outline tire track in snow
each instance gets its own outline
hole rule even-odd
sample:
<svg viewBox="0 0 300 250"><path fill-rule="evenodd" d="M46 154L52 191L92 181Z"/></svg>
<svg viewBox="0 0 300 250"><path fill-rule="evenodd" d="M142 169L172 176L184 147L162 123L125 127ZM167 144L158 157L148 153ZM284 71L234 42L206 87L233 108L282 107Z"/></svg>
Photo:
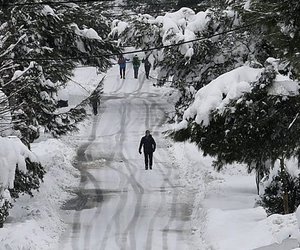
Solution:
<svg viewBox="0 0 300 250"><path fill-rule="evenodd" d="M84 144L78 149L76 158L75 159L75 163L72 165L79 170L81 175L80 179L79 190L83 190L87 182L87 177L88 179L87 172L82 168L83 163L87 161L86 157L85 152L90 145L92 144L96 137L96 128L98 124L99 120L99 116L95 116L93 123L92 131L87 143ZM88 200L79 200L80 203L76 204L76 210L73 217L72 230L71 234L76 236L76 233L81 231L81 226L80 221L81 214L80 210L83 208L87 201ZM77 246L75 241L73 239L72 243L72 247L76 250L79 249ZM74 239L77 237L70 237ZM84 195L81 196L84 197Z"/></svg>
<svg viewBox="0 0 300 250"><path fill-rule="evenodd" d="M116 231L116 235L121 235L119 231L120 231L120 223L119 223L122 210L123 210L127 201L127 197L128 195L127 192L125 196L124 194L120 199L117 205L117 207L113 216L110 223L107 225L103 238L101 242L101 249L106 249L107 242L108 238L108 236L112 228L112 225L114 222ZM122 140L121 135L125 133L122 130L123 127L125 131L125 129L126 125L130 122L129 118L126 124L126 118L126 109L125 111L123 107L127 105L122 105L122 109L118 110L121 118L121 124L120 129L117 133L121 136L119 140L115 139L116 146L117 145L119 145L119 153L121 154L120 150L121 151L123 144L124 143L117 143L119 142L117 141L122 142ZM134 188L135 184L132 179L132 178L129 177L124 173L122 171L112 167L111 165L112 161L110 161L107 167L111 167L110 168L115 170L115 171L119 172L119 176L121 175L125 177L128 181L125 183L130 183L133 188ZM121 246L120 240L115 239L117 244L122 250L122 244ZM124 156L125 155L121 156L123 161L126 165L126 160ZM122 87L114 91L114 93L120 90ZM127 166L127 170L131 167ZM125 179L120 177L120 180ZM132 172L131 175L132 177Z"/></svg>
<svg viewBox="0 0 300 250"><path fill-rule="evenodd" d="M125 192L125 194L120 196L119 199L117 206L113 215L110 221L107 225L102 239L101 242L101 249L104 250L106 249L107 243L112 227L113 224L115 224L116 235L120 235L120 223L119 223L122 210L123 210L127 202L128 196L127 192ZM113 151L111 154L109 161L107 161L106 167L110 168L114 170L119 174L120 180L119 186L119 190L124 189L125 185L126 185L130 182L129 181L126 177L126 174L120 170L111 166L114 161L114 158L117 152L117 151ZM121 117L121 121L120 123L121 125L119 131L117 132L114 140L115 146L114 148L118 148L118 153L120 153L120 146L116 146L119 145L120 138L119 140L118 138L122 132L122 119L124 113L123 104L122 107L119 111L119 116ZM117 244L120 248L119 240L115 239ZM126 181L125 182L125 177L128 180Z"/></svg>
<svg viewBox="0 0 300 250"><path fill-rule="evenodd" d="M133 172L131 168L132 164L127 160L123 152L122 151L122 156L121 156L130 175L131 183L133 189L136 197L136 203L135 205L133 217L131 219L122 235L122 248L120 249L127 249L127 238L129 233L129 236L130 250L136 250L136 243L135 230L137 222L140 216L142 201L143 199L144 189L140 183L136 180L135 173L138 171ZM131 109L130 108L128 112L127 110L127 105L123 105L125 108L125 112L123 112L124 115L122 121L122 131L120 139L120 148L122 149L124 148L124 144L126 137L126 124L125 122L127 117L127 124L130 123L130 113Z"/></svg>
<svg viewBox="0 0 300 250"><path fill-rule="evenodd" d="M158 169L162 177L162 183L160 187L160 204L154 215L152 217L149 224L146 243L146 250L151 250L152 248L153 234L154 225L157 219L159 214L162 212L164 205L166 202L166 198L165 194L166 188L164 180L165 178L164 174L160 166ZM159 107L157 103L153 101L152 100L150 108L148 104L149 114L151 109L155 115L153 120L152 120L150 125L150 116L149 118L147 124L146 122L146 127L150 128L151 126L153 131L155 131L162 125L163 125L167 118L163 109ZM165 114L161 117L163 118L160 117L159 116L157 111L160 111ZM152 124L155 124L158 118L160 118L160 120L158 124L152 126Z"/></svg>
<svg viewBox="0 0 300 250"><path fill-rule="evenodd" d="M178 193L176 190L176 186L170 181L169 177L172 176L172 168L168 168L168 169L167 173L164 173L161 167L158 168L160 172L163 177L163 179L173 191L172 202L171 211L171 215L167 224L164 228L163 231L162 239L163 243L163 250L168 250L168 235L170 232L170 227L176 218L177 216L177 209ZM167 119L166 111L155 102L152 102L151 106L151 110L158 110L162 112L164 114L163 117L155 127L157 127L165 123ZM162 150L165 152L166 157L163 158L168 158L169 153L167 149ZM176 241L178 242L179 233L178 235L177 233ZM158 163L158 164L162 164L158 159ZM163 188L166 188L165 184ZM155 156L154 159L157 159Z"/></svg>

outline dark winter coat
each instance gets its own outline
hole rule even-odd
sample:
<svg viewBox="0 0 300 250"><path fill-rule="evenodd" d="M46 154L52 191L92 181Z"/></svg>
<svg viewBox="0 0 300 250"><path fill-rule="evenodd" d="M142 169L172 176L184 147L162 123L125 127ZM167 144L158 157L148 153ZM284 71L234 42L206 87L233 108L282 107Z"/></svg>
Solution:
<svg viewBox="0 0 300 250"><path fill-rule="evenodd" d="M144 59L146 60L143 60L144 66L146 71L149 70L150 70L151 66L151 64L148 59Z"/></svg>
<svg viewBox="0 0 300 250"><path fill-rule="evenodd" d="M136 56L134 56L132 62L134 68L139 68L140 64L140 61L138 57Z"/></svg>
<svg viewBox="0 0 300 250"><path fill-rule="evenodd" d="M151 135L147 136L149 137L146 136L142 137L139 148L139 150L140 152L143 146L144 152L145 153L152 153L154 152L156 148L156 144L155 141Z"/></svg>

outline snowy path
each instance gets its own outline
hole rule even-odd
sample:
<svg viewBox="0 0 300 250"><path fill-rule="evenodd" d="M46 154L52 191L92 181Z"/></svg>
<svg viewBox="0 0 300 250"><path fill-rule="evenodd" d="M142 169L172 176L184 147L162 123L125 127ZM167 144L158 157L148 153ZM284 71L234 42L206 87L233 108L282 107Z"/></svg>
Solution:
<svg viewBox="0 0 300 250"><path fill-rule="evenodd" d="M152 82L145 79L144 74L140 72L139 79L133 79L132 67L128 66L126 80L119 79L118 67L112 68L105 81L104 95L99 116L95 117L89 139L82 138L83 143L78 152L77 161L77 166L81 171L81 184L77 191L78 197L68 202L65 207L65 221L70 225L70 229L62 236L60 249L97 249L106 250L122 249L135 250L150 249L176 250L193 249L189 244L191 203L193 197L187 197L186 190L178 184L176 176L178 174L177 169L173 166L167 143L161 134L162 128L166 118L167 103L162 96L159 89L152 87ZM143 156L138 154L138 147L140 139L148 127L152 132L158 147L154 155L154 170L144 171Z"/></svg>

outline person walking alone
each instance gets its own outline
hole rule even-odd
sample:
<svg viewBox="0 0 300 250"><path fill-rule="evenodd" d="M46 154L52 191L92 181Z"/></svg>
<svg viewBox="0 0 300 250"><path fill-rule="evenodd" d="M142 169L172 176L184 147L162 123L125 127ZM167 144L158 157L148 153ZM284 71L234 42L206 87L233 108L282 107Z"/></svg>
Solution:
<svg viewBox="0 0 300 250"><path fill-rule="evenodd" d="M140 61L137 55L134 55L132 62L133 64L134 74L134 78L137 79L138 77L138 72L140 65Z"/></svg>
<svg viewBox="0 0 300 250"><path fill-rule="evenodd" d="M153 152L155 152L156 146L155 140L153 138L149 130L146 130L145 135L143 138L142 136L139 147L139 151L140 155L142 153L141 151L142 147L143 147L145 162L145 170L148 170L148 166L151 170L152 169L153 161Z"/></svg>
<svg viewBox="0 0 300 250"><path fill-rule="evenodd" d="M144 63L145 72L147 80L148 78L149 80L149 75L151 67L151 63L149 61L147 56L142 62Z"/></svg>
<svg viewBox="0 0 300 250"><path fill-rule="evenodd" d="M121 54L119 57L118 62L120 69L120 78L123 79L121 78L125 79L126 62L127 61L130 59L127 59Z"/></svg>
<svg viewBox="0 0 300 250"><path fill-rule="evenodd" d="M90 97L90 102L92 106L94 115L97 115L98 113L98 108L100 101L99 102L99 97L95 94Z"/></svg>

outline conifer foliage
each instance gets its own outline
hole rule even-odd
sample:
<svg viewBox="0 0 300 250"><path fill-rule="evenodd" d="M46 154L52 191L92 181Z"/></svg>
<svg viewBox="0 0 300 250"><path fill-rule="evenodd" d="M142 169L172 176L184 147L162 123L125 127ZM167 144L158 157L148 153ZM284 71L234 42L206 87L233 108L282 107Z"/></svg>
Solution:
<svg viewBox="0 0 300 250"><path fill-rule="evenodd" d="M259 181L265 176L267 177L271 168L273 168L276 161L280 162L279 176L274 178L275 183L278 178L281 180L281 185L272 183L263 196L263 204L267 207L269 212L282 212L286 213L293 212L297 203L290 198L289 194L294 191L292 189L295 179L291 180L287 172L285 165L285 160L298 155L300 144L300 122L297 118L299 114L300 102L298 90L292 93L273 93L278 75L278 66L275 67L269 64L265 68L260 77L257 81L252 83L252 87L250 92L245 93L239 98L231 100L224 108L222 112L218 109L213 109L209 115L211 120L208 125L190 120L186 128L175 132L174 138L177 140L189 140L197 144L204 154L214 156L215 158L214 166L219 170L225 165L237 162L247 164L249 172L256 171ZM280 196L275 198L283 201L279 207L285 208L280 210L270 206L276 203L265 197L276 189L280 187L277 191ZM282 83L288 86L289 82ZM288 203L290 200L293 204ZM297 86L296 82L293 83Z"/></svg>
<svg viewBox="0 0 300 250"><path fill-rule="evenodd" d="M119 20L114 21L111 36L117 38L125 45L133 45L138 48L146 49L153 48L164 48L151 51L150 52L154 58L154 66L158 71L158 85L162 85L171 80L174 87L180 90L181 94L181 99L176 106L178 119L181 119L183 112L191 102L196 90L204 86L218 76L241 65L248 60L256 62L255 56L251 57L255 52L254 40L242 29L238 32L227 34L231 29L235 29L243 25L237 12L232 8L222 9L218 7L213 7L203 11L196 12L189 8L184 7L175 12L156 17L145 15L134 16L131 20L125 23ZM185 44L175 45L182 42Z"/></svg>
<svg viewBox="0 0 300 250"><path fill-rule="evenodd" d="M106 38L109 32L109 20L102 15L98 3L80 4L55 4L49 5L37 3L40 1L15 0L13 1L1 1L0 6L0 119L1 136L11 135L3 131L10 131L19 136L24 144L29 148L31 143L38 138L40 129L58 136L76 128L76 123L85 118L86 112L82 105L61 114L57 109L57 90L66 84L72 74L73 69L79 64L95 66L100 73L106 70L111 66L111 55L119 52L116 46ZM33 190L38 189L45 173L44 169L39 163L26 159L26 171L21 171L17 166L15 170L14 187L10 187L10 195L13 199L18 198L20 194L25 193L33 196ZM4 187L0 186L0 226L8 215L8 210L11 205L10 201L1 196Z"/></svg>
<svg viewBox="0 0 300 250"><path fill-rule="evenodd" d="M249 5L241 13L245 22L257 22L258 20L262 20L262 22L257 23L251 31L252 35L263 39L265 46L268 46L271 51L272 49L272 56L278 58L285 59L287 63L290 63L296 76L299 78L300 74L300 25L300 19L299 15L300 11L300 2L296 0L288 0L276 1L268 0L264 1L256 0L251 0Z"/></svg>

